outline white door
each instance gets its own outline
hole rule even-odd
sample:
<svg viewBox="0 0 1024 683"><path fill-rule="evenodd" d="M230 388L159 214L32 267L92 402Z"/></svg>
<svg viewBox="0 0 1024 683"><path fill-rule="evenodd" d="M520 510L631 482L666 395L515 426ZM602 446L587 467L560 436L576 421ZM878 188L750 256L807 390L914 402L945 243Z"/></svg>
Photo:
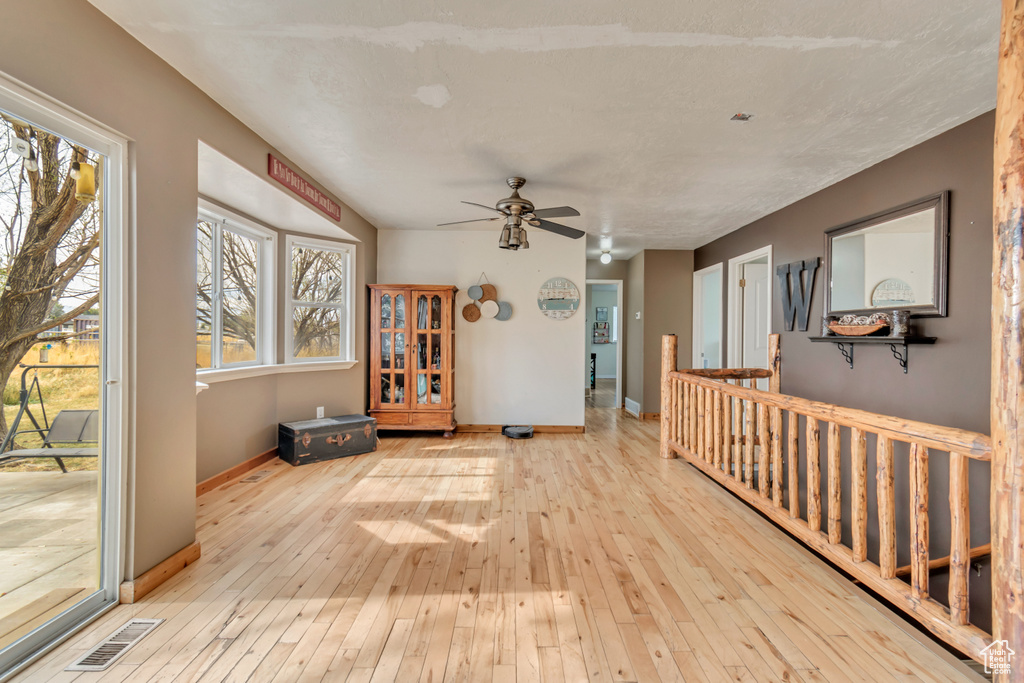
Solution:
<svg viewBox="0 0 1024 683"><path fill-rule="evenodd" d="M751 368L768 368L768 338L770 331L770 322L768 318L769 276L767 262L751 262L742 265L742 318L742 367ZM767 380L758 380L758 388L767 390Z"/></svg>
<svg viewBox="0 0 1024 683"><path fill-rule="evenodd" d="M722 334L723 274L722 263L694 273L693 368L722 368Z"/></svg>

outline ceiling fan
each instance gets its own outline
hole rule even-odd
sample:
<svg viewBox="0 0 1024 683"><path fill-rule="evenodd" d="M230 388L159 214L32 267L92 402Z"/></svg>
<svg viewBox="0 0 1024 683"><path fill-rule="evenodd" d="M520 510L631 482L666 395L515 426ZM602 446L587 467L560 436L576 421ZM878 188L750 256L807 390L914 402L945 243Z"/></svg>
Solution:
<svg viewBox="0 0 1024 683"><path fill-rule="evenodd" d="M501 214L496 217L438 224L443 226L486 221L506 220L499 241L499 248L512 250L529 249L529 244L523 223L567 237L577 239L585 235L584 231L546 220L548 218L579 216L579 212L575 209L567 206L541 209L535 209L533 203L519 195L518 190L527 182L523 177L510 177L506 181L513 191L509 197L501 200L493 207L466 201L461 202Z"/></svg>

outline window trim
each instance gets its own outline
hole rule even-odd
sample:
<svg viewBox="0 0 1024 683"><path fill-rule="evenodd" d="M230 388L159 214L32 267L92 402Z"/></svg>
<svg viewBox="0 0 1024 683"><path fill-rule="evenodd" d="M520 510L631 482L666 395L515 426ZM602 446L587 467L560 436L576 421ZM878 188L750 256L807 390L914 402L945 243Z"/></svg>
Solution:
<svg viewBox="0 0 1024 683"><path fill-rule="evenodd" d="M216 274L211 283L215 291L219 290L222 238L217 238L225 227L230 232L258 241L260 248L257 270L257 293L256 316L257 351L255 360L224 364L221 357L222 347L214 338L222 336L220 306L213 306L211 312L211 368L196 368L197 377L213 372L274 365L276 358L276 302L274 294L276 290L276 272L277 234L274 230L260 225L228 209L200 199L198 203L197 218L213 223L215 227L212 248L211 273Z"/></svg>
<svg viewBox="0 0 1024 683"><path fill-rule="evenodd" d="M288 234L285 238L285 266L287 274L284 278L284 316L283 320L285 344L284 365L296 365L314 363L355 363L355 325L354 294L353 290L355 279L356 245L352 243L326 240L295 234ZM293 250L296 246L343 253L346 258L344 280L345 293L342 302L336 303L308 302L297 301L292 298L292 282L291 271ZM322 356L306 358L295 358L293 346L294 342L292 326L293 311L296 306L310 306L339 309L345 328L344 343L344 353L337 356Z"/></svg>

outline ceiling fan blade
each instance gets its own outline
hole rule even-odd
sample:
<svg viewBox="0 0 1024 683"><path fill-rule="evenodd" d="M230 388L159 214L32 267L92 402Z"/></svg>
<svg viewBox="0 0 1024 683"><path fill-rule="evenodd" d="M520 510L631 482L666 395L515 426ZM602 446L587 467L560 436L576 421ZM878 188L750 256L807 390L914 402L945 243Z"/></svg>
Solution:
<svg viewBox="0 0 1024 683"><path fill-rule="evenodd" d="M485 222L501 220L504 218L500 216L498 217L481 219L477 219L462 221L450 222L436 225L438 226L436 227L469 223L480 222Z"/></svg>
<svg viewBox="0 0 1024 683"><path fill-rule="evenodd" d="M528 222L531 226L536 227L564 236L574 239L578 239L586 234L585 232L571 227L552 222L542 219Z"/></svg>
<svg viewBox="0 0 1024 683"><path fill-rule="evenodd" d="M556 207L535 210L531 213L538 218L549 218L568 217L579 216L580 214L576 209L566 206Z"/></svg>
<svg viewBox="0 0 1024 683"><path fill-rule="evenodd" d="M492 206L488 206L472 202L462 201L462 203L479 207L494 212L498 213L502 215L508 215L503 212L498 210Z"/></svg>

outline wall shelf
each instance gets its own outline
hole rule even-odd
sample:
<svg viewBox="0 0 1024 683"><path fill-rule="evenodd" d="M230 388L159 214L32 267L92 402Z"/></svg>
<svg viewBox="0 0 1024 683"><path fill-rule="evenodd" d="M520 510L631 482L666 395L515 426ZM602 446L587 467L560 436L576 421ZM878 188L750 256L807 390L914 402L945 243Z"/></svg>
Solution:
<svg viewBox="0 0 1024 683"><path fill-rule="evenodd" d="M854 363L854 347L858 344L884 344L889 346L892 353L905 374L908 372L908 346L916 344L934 344L937 338L933 337L914 336L902 337L876 337L866 336L862 337L846 336L825 336L823 337L808 337L813 342L823 342L836 344L852 371ZM902 352L898 347L902 346Z"/></svg>

